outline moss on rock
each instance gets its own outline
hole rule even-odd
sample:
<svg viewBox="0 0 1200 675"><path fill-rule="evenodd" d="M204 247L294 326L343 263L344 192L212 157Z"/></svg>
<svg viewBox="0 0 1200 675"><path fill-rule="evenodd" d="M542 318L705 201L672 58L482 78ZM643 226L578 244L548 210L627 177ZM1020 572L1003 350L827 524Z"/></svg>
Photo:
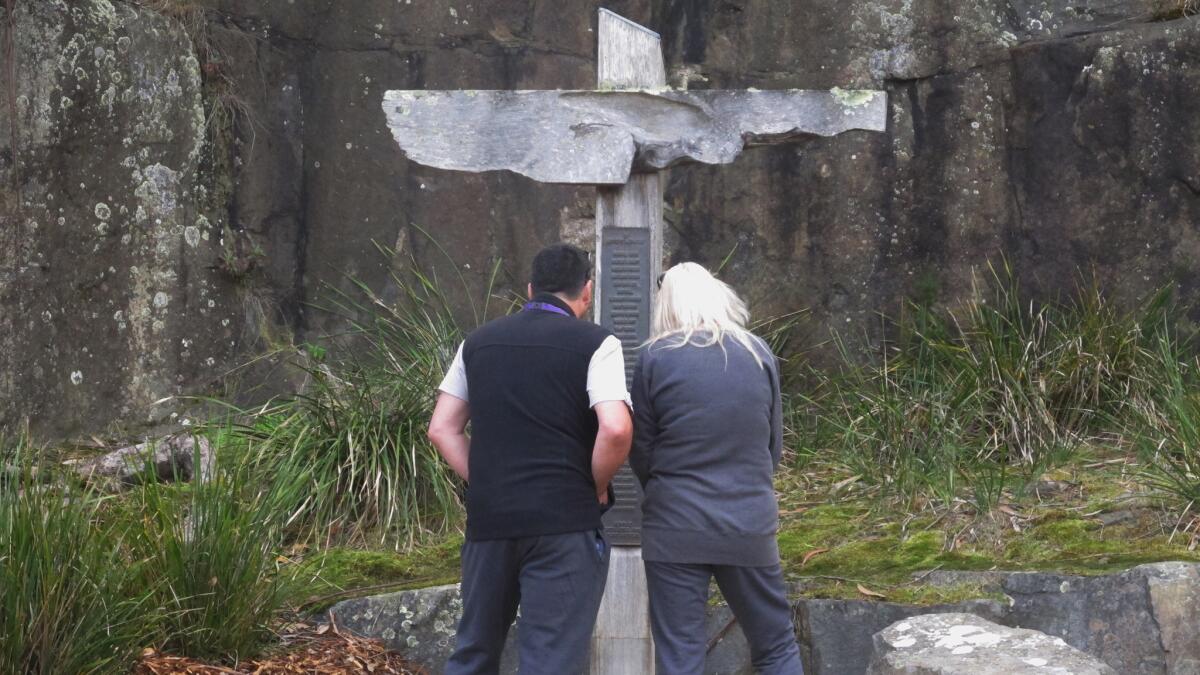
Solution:
<svg viewBox="0 0 1200 675"><path fill-rule="evenodd" d="M351 597L454 583L459 579L459 551L462 542L461 537L454 536L402 553L398 552L344 548L334 548L307 557L285 572L288 582L287 594L292 604L312 610L322 609L337 601Z"/></svg>

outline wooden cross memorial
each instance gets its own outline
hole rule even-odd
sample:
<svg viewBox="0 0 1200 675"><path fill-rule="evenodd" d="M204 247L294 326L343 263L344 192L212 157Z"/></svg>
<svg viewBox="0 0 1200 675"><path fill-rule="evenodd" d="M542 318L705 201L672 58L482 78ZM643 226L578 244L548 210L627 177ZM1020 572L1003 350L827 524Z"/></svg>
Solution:
<svg viewBox="0 0 1200 675"><path fill-rule="evenodd" d="M887 114L886 92L855 90L669 90L658 34L607 10L599 10L597 90L399 90L385 92L383 107L393 137L410 160L430 167L469 172L508 170L540 182L596 186L596 320L614 331L625 347L627 376L632 374L638 346L649 337L650 315L663 258L663 170L682 163L728 164L748 146L786 143L853 130L885 131ZM618 502L605 518L606 531L614 546L608 589L598 618L593 648L593 673L616 674L654 672L643 572L640 557L641 491L626 465L614 481Z"/></svg>

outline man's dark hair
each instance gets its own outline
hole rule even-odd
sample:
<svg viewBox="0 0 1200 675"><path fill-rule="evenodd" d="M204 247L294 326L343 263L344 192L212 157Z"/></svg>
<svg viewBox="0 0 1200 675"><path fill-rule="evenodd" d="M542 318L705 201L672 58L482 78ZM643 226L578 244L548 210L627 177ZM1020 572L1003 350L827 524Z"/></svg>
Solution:
<svg viewBox="0 0 1200 675"><path fill-rule="evenodd" d="M542 249L535 257L532 264L531 282L534 293L560 293L571 299L577 298L591 277L592 265L586 252L570 244L555 244Z"/></svg>

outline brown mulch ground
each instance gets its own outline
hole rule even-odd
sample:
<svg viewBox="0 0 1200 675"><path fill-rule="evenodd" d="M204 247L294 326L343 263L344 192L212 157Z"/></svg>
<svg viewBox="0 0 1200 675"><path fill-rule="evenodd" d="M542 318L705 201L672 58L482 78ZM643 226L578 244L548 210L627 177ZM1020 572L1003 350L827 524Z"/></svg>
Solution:
<svg viewBox="0 0 1200 675"><path fill-rule="evenodd" d="M240 663L235 667L215 666L192 659L169 655L147 648L133 669L133 675L337 675L353 673L370 673L374 675L429 675L429 671L421 666L405 661L399 654L389 651L381 641L356 637L340 631L334 626L309 627L284 636L282 649L267 658Z"/></svg>

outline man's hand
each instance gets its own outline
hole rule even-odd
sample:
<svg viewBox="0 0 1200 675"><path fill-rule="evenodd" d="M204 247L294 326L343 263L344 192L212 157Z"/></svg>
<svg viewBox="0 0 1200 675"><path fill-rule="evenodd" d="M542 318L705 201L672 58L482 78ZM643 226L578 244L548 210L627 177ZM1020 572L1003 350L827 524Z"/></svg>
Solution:
<svg viewBox="0 0 1200 675"><path fill-rule="evenodd" d="M470 415L469 402L443 392L439 396L431 419L427 435L440 454L450 466L464 481L469 482L468 458L470 443L465 431Z"/></svg>
<svg viewBox="0 0 1200 675"><path fill-rule="evenodd" d="M593 406L599 422L599 427L592 455L592 471L600 504L607 504L608 500L607 492L610 481L629 454L633 431L632 419L627 404L623 401L602 401Z"/></svg>

